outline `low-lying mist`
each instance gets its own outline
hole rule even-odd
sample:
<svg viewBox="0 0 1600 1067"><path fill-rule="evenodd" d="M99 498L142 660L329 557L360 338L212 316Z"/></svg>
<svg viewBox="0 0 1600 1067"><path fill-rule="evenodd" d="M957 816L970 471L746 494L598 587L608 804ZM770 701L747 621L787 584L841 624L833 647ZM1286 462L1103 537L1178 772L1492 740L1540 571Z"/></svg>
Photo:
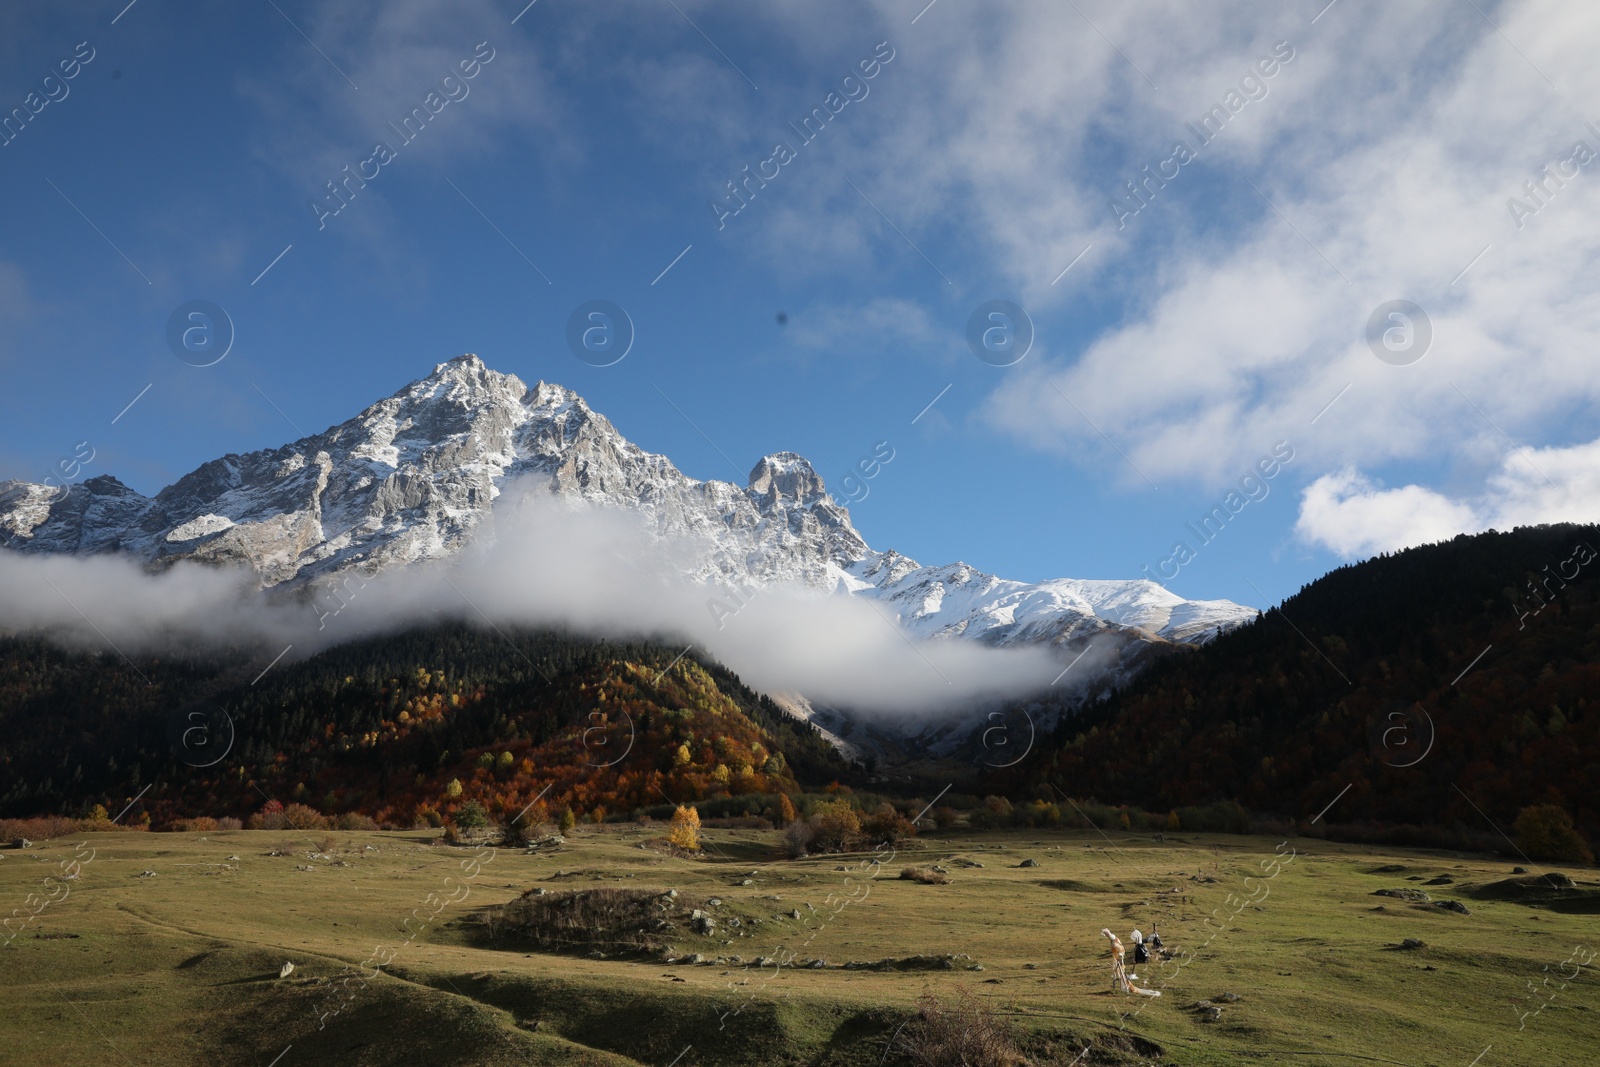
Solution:
<svg viewBox="0 0 1600 1067"><path fill-rule="evenodd" d="M965 640L917 641L906 635L883 604L799 587L770 586L731 594L681 577L704 546L652 536L637 513L589 507L540 491L497 505L495 537L481 537L453 560L400 566L368 579L349 571L304 588L260 590L254 573L182 561L155 574L129 558L38 556L0 550L0 630L43 633L64 644L136 655L174 649L259 649L263 666L288 644L294 645L285 663L340 643L437 621L460 620L482 627L485 641L502 641L498 627L556 627L605 636L649 636L694 647L723 662L759 690L802 693L819 703L871 712L941 714L1045 689L1064 664L1047 649L995 649Z"/></svg>

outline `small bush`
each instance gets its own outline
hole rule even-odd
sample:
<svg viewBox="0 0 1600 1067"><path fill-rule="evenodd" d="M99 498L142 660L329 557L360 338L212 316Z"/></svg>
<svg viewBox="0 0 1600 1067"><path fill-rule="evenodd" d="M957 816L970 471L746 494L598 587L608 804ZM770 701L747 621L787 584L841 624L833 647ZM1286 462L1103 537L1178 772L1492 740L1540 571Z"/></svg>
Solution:
<svg viewBox="0 0 1600 1067"><path fill-rule="evenodd" d="M861 822L862 831L874 844L885 843L896 845L915 835L916 829L909 819L899 812L888 802L879 805L871 815Z"/></svg>
<svg viewBox="0 0 1600 1067"><path fill-rule="evenodd" d="M320 830L328 828L328 820L312 807L298 803L292 803L283 809L283 827L288 829L303 830Z"/></svg>
<svg viewBox="0 0 1600 1067"><path fill-rule="evenodd" d="M576 817L570 807L564 809L559 819L559 828L562 835L570 834L573 828L576 824Z"/></svg>
<svg viewBox="0 0 1600 1067"><path fill-rule="evenodd" d="M55 816L25 819L8 819L0 820L0 840L10 841L20 838L36 841L42 841L72 833L77 829L73 820Z"/></svg>
<svg viewBox="0 0 1600 1067"><path fill-rule="evenodd" d="M364 814L353 812L338 815L336 822L337 829L347 831L377 831L379 827L375 820Z"/></svg>
<svg viewBox="0 0 1600 1067"><path fill-rule="evenodd" d="M906 867L900 873L900 880L911 880L926 885L940 885L949 884L950 878L946 875L930 868Z"/></svg>
<svg viewBox="0 0 1600 1067"><path fill-rule="evenodd" d="M241 820L235 817L228 816L217 819L217 829L220 831L234 831L243 829L243 824Z"/></svg>
<svg viewBox="0 0 1600 1067"><path fill-rule="evenodd" d="M250 816L247 822L249 828L255 830L280 830L285 829L287 825L284 806L276 800L269 800L258 812Z"/></svg>
<svg viewBox="0 0 1600 1067"><path fill-rule="evenodd" d="M1017 1067L1028 1062L1019 1050L1013 1031L967 990L959 990L951 1002L942 1002L930 992L919 999L919 1011L901 1032L898 1042L910 1063L918 1067Z"/></svg>

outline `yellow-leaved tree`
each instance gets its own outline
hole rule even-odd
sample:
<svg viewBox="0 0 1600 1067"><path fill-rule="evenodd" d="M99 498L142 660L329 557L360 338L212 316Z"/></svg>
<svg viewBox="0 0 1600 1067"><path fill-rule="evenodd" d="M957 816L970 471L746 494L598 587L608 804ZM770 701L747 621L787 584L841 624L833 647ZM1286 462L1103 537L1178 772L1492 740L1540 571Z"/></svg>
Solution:
<svg viewBox="0 0 1600 1067"><path fill-rule="evenodd" d="M684 851L694 852L700 849L699 837L700 819L697 809L691 806L679 805L676 809L671 820L668 840L672 846Z"/></svg>

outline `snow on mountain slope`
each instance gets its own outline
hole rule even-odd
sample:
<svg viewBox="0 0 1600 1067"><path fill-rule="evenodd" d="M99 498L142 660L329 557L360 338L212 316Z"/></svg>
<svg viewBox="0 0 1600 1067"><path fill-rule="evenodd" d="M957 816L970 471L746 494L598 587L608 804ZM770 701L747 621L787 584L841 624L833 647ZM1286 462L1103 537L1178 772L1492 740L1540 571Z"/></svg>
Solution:
<svg viewBox="0 0 1600 1067"><path fill-rule="evenodd" d="M469 355L456 358L345 423L276 449L214 459L148 499L108 475L88 480L65 493L23 482L0 482L0 547L28 553L128 553L156 567L181 559L249 566L265 587L292 588L352 569L366 575L420 561L448 558L516 518L514 484L601 506L632 509L662 540L697 546L682 562L686 575L715 588L746 591L778 583L873 599L915 637L971 639L994 645L1082 643L1077 639L1111 631L1124 640L1198 642L1254 616L1253 610L1225 601L1189 602L1148 581L1055 580L1034 584L1007 581L961 564L927 568L893 551L872 551L806 459L789 451L761 458L745 486L687 478L668 459L636 447L572 391L546 382L528 386Z"/></svg>

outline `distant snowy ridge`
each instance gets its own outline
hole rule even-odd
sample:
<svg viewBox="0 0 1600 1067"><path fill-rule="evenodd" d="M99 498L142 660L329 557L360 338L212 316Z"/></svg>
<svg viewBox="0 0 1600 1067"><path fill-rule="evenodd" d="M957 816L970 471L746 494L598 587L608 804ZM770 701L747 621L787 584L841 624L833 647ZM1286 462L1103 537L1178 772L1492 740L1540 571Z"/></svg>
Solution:
<svg viewBox="0 0 1600 1067"><path fill-rule="evenodd" d="M1041 644L1078 649L1084 638L1111 632L1119 641L1197 643L1254 617L1255 611L1229 601L1186 601L1153 582L1060 579L1033 584L1004 580L959 563L927 568L896 552L871 550L806 458L788 451L758 460L746 485L685 477L666 457L642 451L568 388L490 371L477 356L464 354L342 424L278 448L213 459L150 499L107 475L87 480L64 495L51 487L18 481L0 482L0 547L27 553L127 553L155 567L180 559L249 566L265 587L293 588L354 569L365 576L412 563L451 558L476 539L493 537L497 524L517 522L511 484L541 486L560 497L634 511L659 538L701 546L682 566L686 576L708 585L712 594L787 584L873 600L912 637L973 640L993 645Z"/></svg>

